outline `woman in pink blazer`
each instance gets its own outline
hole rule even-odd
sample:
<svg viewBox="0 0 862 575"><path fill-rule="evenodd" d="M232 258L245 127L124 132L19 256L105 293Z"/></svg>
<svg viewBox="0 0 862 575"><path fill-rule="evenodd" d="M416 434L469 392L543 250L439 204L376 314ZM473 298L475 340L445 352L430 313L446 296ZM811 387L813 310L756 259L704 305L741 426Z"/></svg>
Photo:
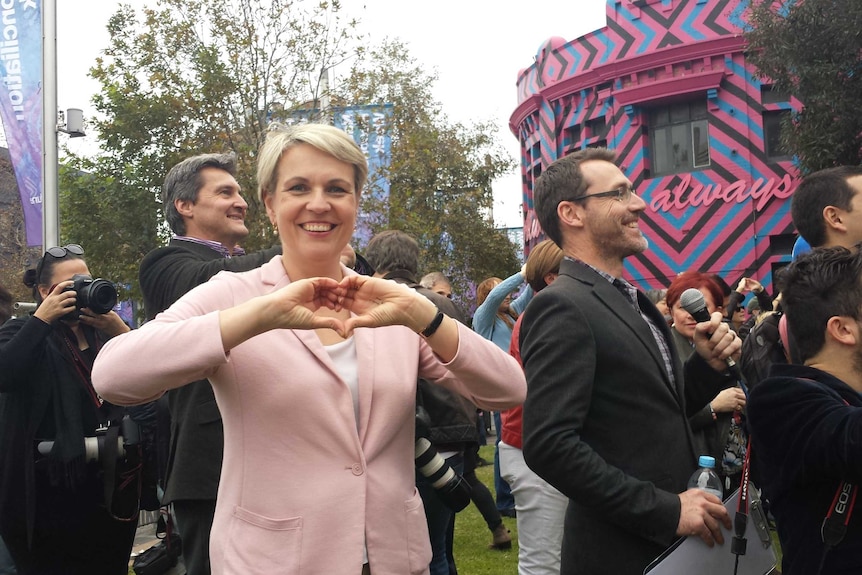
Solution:
<svg viewBox="0 0 862 575"><path fill-rule="evenodd" d="M527 385L515 359L456 321L439 313L433 304L415 291L391 281L357 275L339 263L339 254L353 234L360 192L368 174L364 154L346 134L330 126L311 124L271 131L259 154L258 176L260 196L281 239L284 253L258 269L244 273L223 273L195 289L139 330L113 339L100 353L93 371L93 384L103 397L120 405L150 401L168 390L207 376L212 384L224 423L224 458L210 549L213 574L349 574L398 575L427 573L431 552L422 503L414 484L414 407L416 378L421 377L454 390L484 409L500 410L523 402Z"/></svg>

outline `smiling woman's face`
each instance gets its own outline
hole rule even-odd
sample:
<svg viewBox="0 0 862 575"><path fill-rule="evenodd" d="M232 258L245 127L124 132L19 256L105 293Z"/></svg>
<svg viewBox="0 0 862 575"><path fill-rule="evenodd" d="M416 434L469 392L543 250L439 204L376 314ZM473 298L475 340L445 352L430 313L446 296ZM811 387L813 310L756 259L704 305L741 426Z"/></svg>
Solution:
<svg viewBox="0 0 862 575"><path fill-rule="evenodd" d="M276 224L282 241L285 259L295 259L299 261L338 262L343 249L351 239L357 214L358 203L354 183L354 171L352 166L308 144L299 144L285 151L279 162L277 184L275 191L266 196L264 201L271 221Z"/></svg>

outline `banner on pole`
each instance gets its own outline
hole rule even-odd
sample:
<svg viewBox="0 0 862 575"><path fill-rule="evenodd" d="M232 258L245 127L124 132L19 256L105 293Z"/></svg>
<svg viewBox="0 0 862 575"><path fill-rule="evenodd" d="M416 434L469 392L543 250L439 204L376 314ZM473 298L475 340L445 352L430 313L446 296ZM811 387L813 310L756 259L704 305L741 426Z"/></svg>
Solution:
<svg viewBox="0 0 862 575"><path fill-rule="evenodd" d="M11 161L16 177L23 210L28 246L39 246L42 242L42 37L41 15L42 0L0 0L0 78L0 115L5 133Z"/></svg>

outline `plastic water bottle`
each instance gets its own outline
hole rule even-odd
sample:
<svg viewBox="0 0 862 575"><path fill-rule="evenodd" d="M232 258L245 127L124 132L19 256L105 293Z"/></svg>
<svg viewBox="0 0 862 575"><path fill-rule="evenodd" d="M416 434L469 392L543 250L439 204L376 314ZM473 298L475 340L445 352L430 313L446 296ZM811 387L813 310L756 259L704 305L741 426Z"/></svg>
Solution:
<svg viewBox="0 0 862 575"><path fill-rule="evenodd" d="M701 455L698 462L700 467L694 473L691 477L688 483L688 488L692 488L699 489L717 496L721 500L723 500L723 488L722 483L715 470L715 460L712 456Z"/></svg>

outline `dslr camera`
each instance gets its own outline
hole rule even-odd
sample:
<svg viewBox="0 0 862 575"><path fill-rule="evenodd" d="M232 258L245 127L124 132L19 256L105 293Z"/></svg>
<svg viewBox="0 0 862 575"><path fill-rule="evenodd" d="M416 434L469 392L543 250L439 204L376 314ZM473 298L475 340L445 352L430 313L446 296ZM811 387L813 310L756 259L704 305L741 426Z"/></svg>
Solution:
<svg viewBox="0 0 862 575"><path fill-rule="evenodd" d="M72 277L73 285L68 287L63 291L74 291L76 295L76 309L65 316L64 320L76 320L80 315L80 310L87 307L97 314L105 314L112 310L117 302L118 296L117 291L113 283L101 278L95 279L88 275L82 274L76 274Z"/></svg>
<svg viewBox="0 0 862 575"><path fill-rule="evenodd" d="M415 465L417 470L431 483L443 503L455 512L459 512L469 505L471 498L471 487L447 462L439 453L430 440L430 418L426 410L420 406L416 406Z"/></svg>

